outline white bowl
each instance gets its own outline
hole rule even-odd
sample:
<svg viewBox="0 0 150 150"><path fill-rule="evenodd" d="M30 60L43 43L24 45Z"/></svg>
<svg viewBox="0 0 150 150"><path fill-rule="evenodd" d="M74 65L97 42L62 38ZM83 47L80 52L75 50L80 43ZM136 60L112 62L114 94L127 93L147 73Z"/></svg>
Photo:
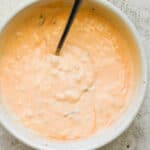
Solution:
<svg viewBox="0 0 150 150"><path fill-rule="evenodd" d="M126 112L125 112L116 124L115 124L104 133L98 134L90 137L90 138L78 141L72 142L60 142L46 141L36 136L31 134L30 131L27 130L13 120L8 113L4 109L1 104L0 107L0 121L2 124L11 134L24 143L36 149L47 150L68 150L66 149L75 150L86 150L98 148L102 147L116 138L127 129L135 117L139 110L140 106L141 106L143 101L147 83L147 69L146 58L144 54L144 51L141 45L139 36L135 28L131 22L129 20L121 11L105 0L91 0L93 2L102 9L103 9L103 12L109 12L109 15L110 19L117 18L118 20L118 25L123 27L121 28L128 31L128 33L134 42L137 48L137 53L139 56L139 60L141 68L140 74L140 80L137 87L137 91L133 101L130 105ZM42 2L44 1L30 0L26 0L23 4L16 9L11 15L7 17L2 26L0 26L0 31L2 31L10 20L12 20L15 15L19 12L24 9L28 6L37 2ZM53 1L55 0L50 0Z"/></svg>

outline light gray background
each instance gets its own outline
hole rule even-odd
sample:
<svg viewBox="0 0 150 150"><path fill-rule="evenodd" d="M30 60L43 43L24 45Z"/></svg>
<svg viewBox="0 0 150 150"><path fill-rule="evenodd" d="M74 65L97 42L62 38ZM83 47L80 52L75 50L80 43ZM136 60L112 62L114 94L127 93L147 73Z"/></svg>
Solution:
<svg viewBox="0 0 150 150"><path fill-rule="evenodd" d="M134 121L128 130L120 137L110 144L99 150L150 150L150 92L149 94L150 85L148 85L148 89L146 94L145 101L139 113ZM148 59L150 58L150 0L108 0L125 13L126 13L131 20L135 25L140 35L145 48L145 49ZM0 150L32 150L32 149L24 145L14 138L4 129L0 125ZM28 1L26 0L0 0L0 24L2 23L5 18L5 16L9 14L14 10L17 5L21 5L24 1ZM150 67L150 60L148 60L148 63Z"/></svg>

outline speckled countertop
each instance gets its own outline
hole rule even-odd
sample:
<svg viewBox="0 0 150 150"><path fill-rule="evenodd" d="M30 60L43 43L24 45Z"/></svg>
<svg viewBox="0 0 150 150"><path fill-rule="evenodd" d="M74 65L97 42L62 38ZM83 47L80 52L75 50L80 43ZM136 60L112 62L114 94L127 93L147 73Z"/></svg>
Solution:
<svg viewBox="0 0 150 150"><path fill-rule="evenodd" d="M148 88L146 94L144 103L139 113L134 121L127 131L120 137L108 145L103 148L99 149L102 150L150 150L150 94L149 92L150 88L150 84L148 84ZM141 37L143 44L145 48L146 54L148 58L148 64L150 67L150 0L107 0L109 1L119 8L128 15L131 20L135 25ZM17 140L8 133L4 128L0 126L0 150L32 150L32 149L24 145ZM17 5L21 5L24 1L28 1L26 0L0 0L0 22L1 24L6 15L10 14L15 8Z"/></svg>

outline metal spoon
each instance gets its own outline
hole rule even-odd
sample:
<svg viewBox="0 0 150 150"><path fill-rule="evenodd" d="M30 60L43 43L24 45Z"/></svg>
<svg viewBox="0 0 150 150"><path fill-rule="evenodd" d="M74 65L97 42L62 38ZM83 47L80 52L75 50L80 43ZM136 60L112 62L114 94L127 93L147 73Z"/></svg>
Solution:
<svg viewBox="0 0 150 150"><path fill-rule="evenodd" d="M57 55L59 55L64 43L67 36L73 23L74 19L75 18L79 8L82 1L83 0L75 0L74 3L71 13L68 20L65 28L60 40L57 47L56 54Z"/></svg>

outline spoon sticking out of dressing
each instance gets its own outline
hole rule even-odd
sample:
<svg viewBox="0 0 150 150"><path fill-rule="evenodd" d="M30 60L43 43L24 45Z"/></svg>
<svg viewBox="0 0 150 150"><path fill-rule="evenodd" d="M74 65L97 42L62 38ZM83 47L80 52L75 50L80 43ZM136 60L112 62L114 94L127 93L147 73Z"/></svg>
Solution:
<svg viewBox="0 0 150 150"><path fill-rule="evenodd" d="M74 3L73 7L71 11L71 13L68 20L65 28L60 40L58 44L57 49L55 54L58 55L59 55L64 43L67 36L73 23L74 19L75 18L79 8L82 1L83 0L75 0Z"/></svg>

